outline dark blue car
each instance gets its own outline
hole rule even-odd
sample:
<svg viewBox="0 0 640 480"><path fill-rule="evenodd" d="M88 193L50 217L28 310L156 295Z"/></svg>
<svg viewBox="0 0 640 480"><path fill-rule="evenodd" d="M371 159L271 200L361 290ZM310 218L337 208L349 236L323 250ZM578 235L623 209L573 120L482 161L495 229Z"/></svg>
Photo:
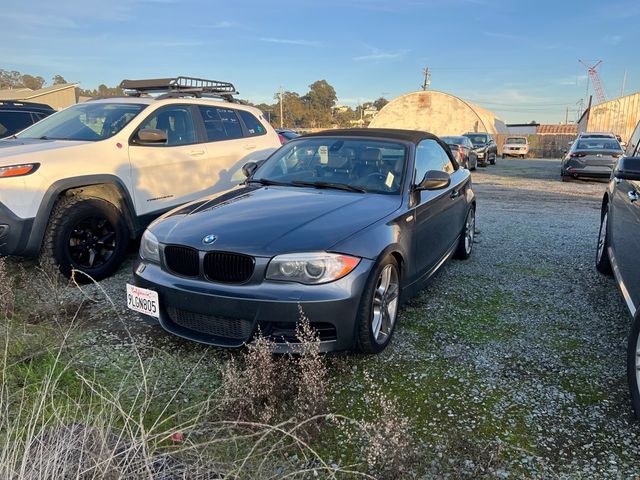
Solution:
<svg viewBox="0 0 640 480"><path fill-rule="evenodd" d="M459 167L443 141L426 132L384 129L332 130L296 138L279 149L261 165L249 163L243 169L248 179L233 190L189 204L165 215L151 225L142 238L139 259L134 267L135 285L128 285L128 307L156 318L167 331L186 338L218 346L237 347L251 341L258 330L275 341L284 352L295 342L295 329L302 310L320 336L323 350L356 350L373 353L383 351L392 337L400 304L421 288L433 273L450 257L468 258L471 253L474 237L476 203L469 172Z"/></svg>
<svg viewBox="0 0 640 480"><path fill-rule="evenodd" d="M597 246L596 267L603 274L614 275L631 314L634 318L628 341L627 359L628 381L635 415L640 419L640 122L628 143L625 155L618 162L614 169L602 203L600 232Z"/></svg>

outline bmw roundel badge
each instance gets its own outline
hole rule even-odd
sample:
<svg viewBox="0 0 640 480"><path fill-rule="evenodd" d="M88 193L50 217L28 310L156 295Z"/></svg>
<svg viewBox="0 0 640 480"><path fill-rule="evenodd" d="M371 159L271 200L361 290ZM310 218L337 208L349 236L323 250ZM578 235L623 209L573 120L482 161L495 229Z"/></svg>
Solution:
<svg viewBox="0 0 640 480"><path fill-rule="evenodd" d="M202 241L204 245L210 245L214 243L217 240L217 236L213 234L208 234L210 235L205 236Z"/></svg>

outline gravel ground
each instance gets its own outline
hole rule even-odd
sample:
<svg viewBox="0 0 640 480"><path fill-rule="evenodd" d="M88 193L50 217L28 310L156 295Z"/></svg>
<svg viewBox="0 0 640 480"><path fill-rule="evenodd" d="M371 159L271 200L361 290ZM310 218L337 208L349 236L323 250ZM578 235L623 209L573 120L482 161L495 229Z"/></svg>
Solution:
<svg viewBox="0 0 640 480"><path fill-rule="evenodd" d="M333 408L341 413L366 416L367 406L361 395L364 371L372 372L381 389L397 397L402 413L410 418L421 459L419 471L428 478L490 477L499 478L636 478L640 473L640 426L632 421L625 376L626 336L631 320L614 281L597 273L594 266L600 202L607 182L560 182L558 160L498 160L498 164L473 173L478 202L478 223L481 233L470 260L449 262L420 294L401 310L397 333L389 349L378 357L344 356L345 366L334 374ZM98 310L108 308L103 299L97 303L93 342L103 346L132 341L179 353L184 359L198 358L204 347L174 338L125 310L123 284L129 280L133 256L117 276L102 283L102 287L113 299L125 323L132 328L132 338L125 334L120 321L99 319ZM89 295L102 298L94 285L85 289ZM216 349L209 351L212 360L224 358Z"/></svg>

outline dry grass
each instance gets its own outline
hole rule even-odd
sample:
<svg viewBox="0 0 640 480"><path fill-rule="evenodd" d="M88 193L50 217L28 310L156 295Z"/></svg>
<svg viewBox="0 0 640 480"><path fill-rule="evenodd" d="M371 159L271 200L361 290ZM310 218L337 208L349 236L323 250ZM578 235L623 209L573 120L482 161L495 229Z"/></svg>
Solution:
<svg viewBox="0 0 640 480"><path fill-rule="evenodd" d="M120 373L120 385L102 385L95 373L78 363L74 336L82 325L81 318L86 302L69 302L69 286L59 284L43 271L36 276L9 275L4 262L0 258L0 338L3 344L0 362L0 478L13 480L40 479L123 479L298 478L332 478L371 477L361 468L341 468L327 461L309 442L327 425L327 393L329 376L325 358L319 353L319 339L303 314L298 331L298 353L288 356L275 356L268 340L260 338L236 360L230 360L224 369L221 391L213 390L205 400L185 405L180 400L199 364L195 364L179 385L160 389L158 374L153 368L154 357L145 357L133 343L129 354L136 360L130 371ZM15 295L16 289L27 284L38 291L27 295L31 302L24 304L24 295Z"/></svg>

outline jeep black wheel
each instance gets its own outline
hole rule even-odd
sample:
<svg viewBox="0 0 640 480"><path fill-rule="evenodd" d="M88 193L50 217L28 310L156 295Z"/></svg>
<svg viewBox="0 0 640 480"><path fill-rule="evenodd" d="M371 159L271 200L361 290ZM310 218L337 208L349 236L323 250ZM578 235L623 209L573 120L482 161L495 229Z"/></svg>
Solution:
<svg viewBox="0 0 640 480"><path fill-rule="evenodd" d="M76 280L83 283L90 282L90 277L98 281L114 273L125 257L129 236L128 228L120 211L111 203L103 199L88 197L63 197L57 204L52 213L40 253L41 264L55 266L65 277L70 278L75 269L88 275L75 275Z"/></svg>

